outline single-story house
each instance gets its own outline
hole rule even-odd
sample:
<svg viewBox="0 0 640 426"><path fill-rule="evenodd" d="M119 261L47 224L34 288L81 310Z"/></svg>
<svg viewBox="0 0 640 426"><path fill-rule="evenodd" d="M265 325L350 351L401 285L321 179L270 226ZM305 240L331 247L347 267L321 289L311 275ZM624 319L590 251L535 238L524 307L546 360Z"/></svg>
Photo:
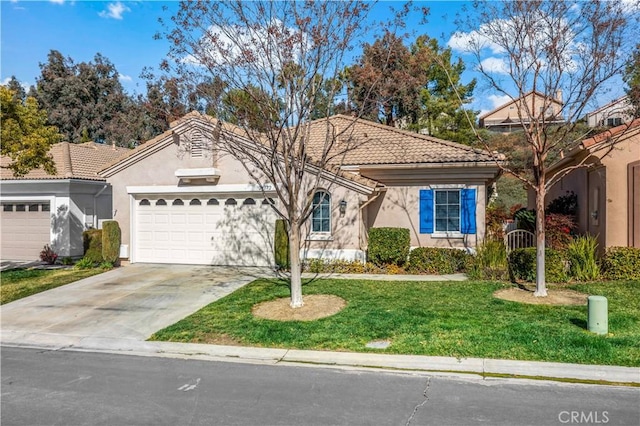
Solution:
<svg viewBox="0 0 640 426"><path fill-rule="evenodd" d="M273 235L277 216L271 206L279 203L274 188L268 182L255 182L237 158L216 148L215 134L245 144L250 143L239 129L194 111L173 123L168 131L141 145L99 172L112 187L114 216L122 230L121 256L132 262L238 265L273 265ZM454 247L471 249L484 239L487 188L500 174L492 154L466 146L338 114L328 119L333 128L350 127L357 137L367 139L367 143L348 153L330 170L322 170L324 186L313 197L316 205L305 233L302 256L365 260L368 230L372 227L401 227L410 229L412 246ZM323 141L327 123L325 119L310 123L307 148L311 156Z"/></svg>
<svg viewBox="0 0 640 426"><path fill-rule="evenodd" d="M578 205L577 221L579 232L597 236L601 250L607 247L616 246L640 247L640 118L631 123L618 126L590 138L584 140L561 160L549 169L549 176L553 176L559 170L581 163L589 166L573 170L560 180L547 194L547 202L573 191L577 195ZM609 151L612 142L616 142L613 148ZM530 193L530 206L532 197Z"/></svg>
<svg viewBox="0 0 640 426"><path fill-rule="evenodd" d="M82 257L83 253L82 232L89 228L98 228L103 220L112 219L112 207L111 188L104 178L97 175L97 171L124 154L128 149L88 142L81 144L62 142L52 146L49 151L56 165L56 175L50 175L41 169L33 170L23 177L14 177L11 170L5 168L12 160L8 157L2 157L0 192L0 216L1 242L0 257L4 260L38 260L40 252L47 243L60 256Z"/></svg>

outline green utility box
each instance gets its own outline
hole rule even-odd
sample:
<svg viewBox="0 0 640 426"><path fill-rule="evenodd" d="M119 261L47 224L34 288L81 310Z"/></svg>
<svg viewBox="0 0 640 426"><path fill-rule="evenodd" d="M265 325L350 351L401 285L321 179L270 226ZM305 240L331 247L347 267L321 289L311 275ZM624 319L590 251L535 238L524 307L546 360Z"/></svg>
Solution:
<svg viewBox="0 0 640 426"><path fill-rule="evenodd" d="M608 334L608 302L605 296L588 296L588 331L598 334Z"/></svg>

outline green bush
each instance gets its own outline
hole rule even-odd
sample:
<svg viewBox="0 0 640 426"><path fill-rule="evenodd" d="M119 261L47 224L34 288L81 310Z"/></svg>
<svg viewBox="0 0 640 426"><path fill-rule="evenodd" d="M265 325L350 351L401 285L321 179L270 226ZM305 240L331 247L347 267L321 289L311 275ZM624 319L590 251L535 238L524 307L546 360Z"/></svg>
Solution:
<svg viewBox="0 0 640 426"><path fill-rule="evenodd" d="M603 272L607 279L614 280L640 280L640 248L626 247L611 247L607 249L602 261L602 266Z"/></svg>
<svg viewBox="0 0 640 426"><path fill-rule="evenodd" d="M84 258L89 259L93 263L100 263L103 261L102 252L102 229L89 229L91 230L84 231L83 234Z"/></svg>
<svg viewBox="0 0 640 426"><path fill-rule="evenodd" d="M90 269L94 267L97 263L98 262L94 262L91 258L85 257L81 259L75 264L75 269Z"/></svg>
<svg viewBox="0 0 640 426"><path fill-rule="evenodd" d="M476 248L476 255L470 257L469 265L467 267L467 273L469 278L479 280L497 280L502 281L507 280L509 276L506 249L503 241L486 241Z"/></svg>
<svg viewBox="0 0 640 426"><path fill-rule="evenodd" d="M512 279L519 279L532 282L536 281L536 247L516 249L511 252L508 257L509 269ZM566 282L568 278L565 264L565 260L562 256L561 252L553 249L547 248L545 252L545 276L547 282L560 283Z"/></svg>
<svg viewBox="0 0 640 426"><path fill-rule="evenodd" d="M363 263L359 261L352 261L333 259L334 260L313 258L305 261L302 266L303 272L318 273L332 273L355 274L402 274L406 272L396 265L391 265L377 266L371 263Z"/></svg>
<svg viewBox="0 0 640 426"><path fill-rule="evenodd" d="M121 239L121 231L118 222L110 220L102 223L102 254L103 260L115 265L119 258Z"/></svg>
<svg viewBox="0 0 640 426"><path fill-rule="evenodd" d="M570 273L572 277L579 281L592 281L598 279L600 274L600 269L597 260L597 238L593 236L584 236L576 238L570 242L567 248L567 254L570 265Z"/></svg>
<svg viewBox="0 0 640 426"><path fill-rule="evenodd" d="M107 270L112 269L114 266L114 264L110 262L104 261L99 266L100 269Z"/></svg>
<svg viewBox="0 0 640 426"><path fill-rule="evenodd" d="M401 266L406 263L410 248L410 234L409 229L403 228L370 228L369 235L368 260L378 266L393 264L394 265Z"/></svg>
<svg viewBox="0 0 640 426"><path fill-rule="evenodd" d="M409 258L409 272L414 273L441 274L450 274L464 271L467 261L468 255L465 250L446 248L420 247L411 251Z"/></svg>
<svg viewBox="0 0 640 426"><path fill-rule="evenodd" d="M282 219L277 219L275 225L274 248L274 260L277 267L282 270L290 270L290 254L289 241L286 226L286 221Z"/></svg>

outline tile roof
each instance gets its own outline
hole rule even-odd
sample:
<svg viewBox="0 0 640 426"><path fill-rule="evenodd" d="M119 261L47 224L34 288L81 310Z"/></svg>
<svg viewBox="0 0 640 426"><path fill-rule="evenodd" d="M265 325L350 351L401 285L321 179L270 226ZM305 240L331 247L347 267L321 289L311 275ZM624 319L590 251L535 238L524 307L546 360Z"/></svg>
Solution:
<svg viewBox="0 0 640 426"><path fill-rule="evenodd" d="M56 166L56 175L50 175L42 169L35 169L31 171L23 177L14 177L10 169L0 168L0 178L3 180L18 180L31 179L40 180L73 179L96 180L102 181L106 180L96 173L107 164L112 162L124 156L131 151L130 149L101 144L90 142L79 144L74 144L67 142L63 142L52 145L48 153L52 156ZM2 166L8 166L11 161L9 157L2 157L0 161Z"/></svg>
<svg viewBox="0 0 640 426"><path fill-rule="evenodd" d="M491 153L464 145L364 120L342 115L336 115L326 119L321 119L310 123L310 141L307 148L312 157L317 156L322 152L328 128L337 134L338 143L335 149L347 151L336 159L335 162L344 166L357 165L432 164L478 162L494 162L494 157Z"/></svg>
<svg viewBox="0 0 640 426"><path fill-rule="evenodd" d="M619 126L609 129L590 138L585 139L581 142L581 146L585 148L589 148L602 142L608 141L613 137L634 129L640 128L640 117L629 123L623 124Z"/></svg>

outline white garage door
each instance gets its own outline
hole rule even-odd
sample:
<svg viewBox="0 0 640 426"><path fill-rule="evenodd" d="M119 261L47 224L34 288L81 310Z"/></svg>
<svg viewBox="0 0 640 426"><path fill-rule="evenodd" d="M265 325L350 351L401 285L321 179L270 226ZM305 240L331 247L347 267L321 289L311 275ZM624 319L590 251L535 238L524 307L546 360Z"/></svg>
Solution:
<svg viewBox="0 0 640 426"><path fill-rule="evenodd" d="M0 256L3 260L23 260L32 261L39 260L39 255L45 244L50 244L50 231L51 227L50 206L49 202L24 202L2 202L2 208L0 212L1 247Z"/></svg>
<svg viewBox="0 0 640 426"><path fill-rule="evenodd" d="M258 198L242 198L199 196L195 197L189 196L184 197L167 195L143 198L139 196L135 201L135 214L133 251L135 251L134 262L252 266L273 266L273 238L276 216L269 204L270 200Z"/></svg>

